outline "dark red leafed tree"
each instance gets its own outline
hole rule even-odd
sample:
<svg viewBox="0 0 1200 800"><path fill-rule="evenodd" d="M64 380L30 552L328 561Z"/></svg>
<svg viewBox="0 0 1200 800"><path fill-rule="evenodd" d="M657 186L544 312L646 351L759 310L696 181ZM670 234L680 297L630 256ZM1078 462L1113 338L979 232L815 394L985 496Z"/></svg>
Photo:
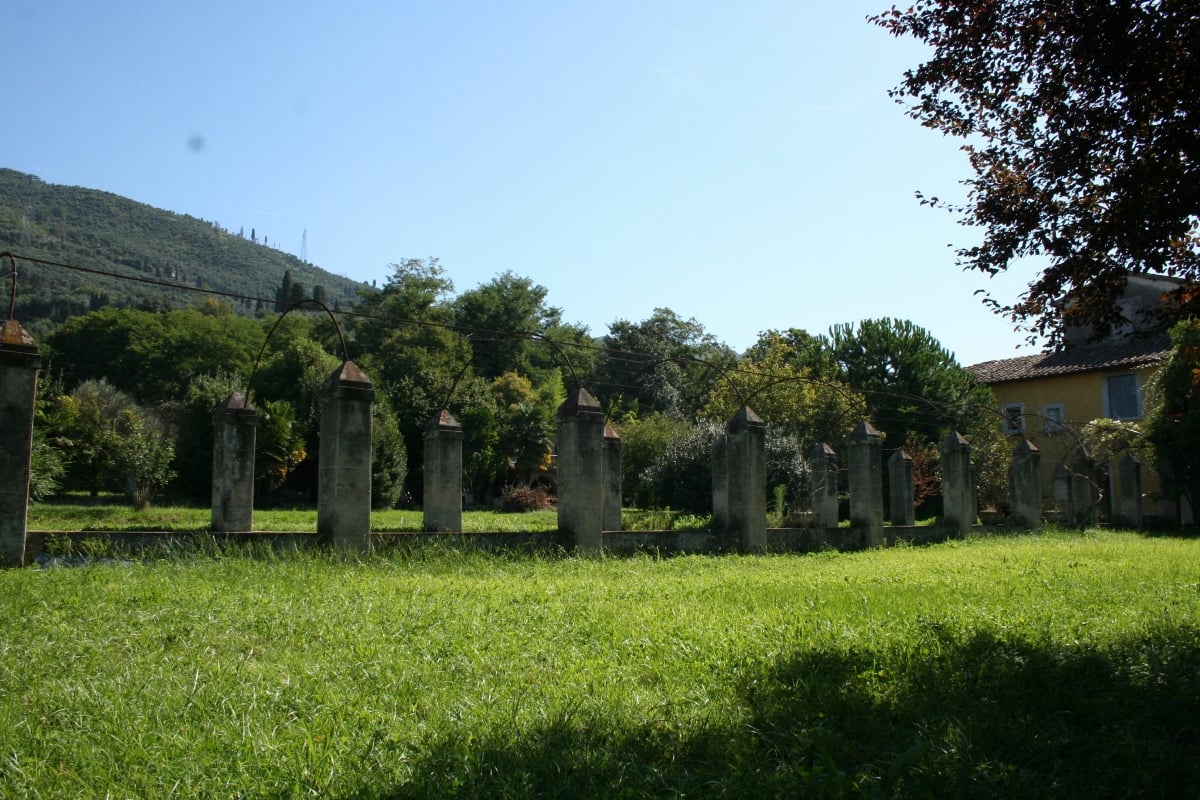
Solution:
<svg viewBox="0 0 1200 800"><path fill-rule="evenodd" d="M1195 316L1200 301L1200 0L921 0L906 10L893 9L869 19L895 36L915 38L933 48L928 60L908 72L891 94L921 124L961 139L974 171L965 204L954 208L963 224L982 228L982 242L958 250L961 266L991 275L1004 271L1024 256L1040 256L1041 270L1018 302L1006 306L988 296L985 301L1036 338L1059 342L1066 325L1089 327L1099 336L1125 321L1117 301L1130 274L1170 275L1183 280L1162 311L1161 328L1181 317ZM940 206L938 199L921 197L922 202Z"/></svg>

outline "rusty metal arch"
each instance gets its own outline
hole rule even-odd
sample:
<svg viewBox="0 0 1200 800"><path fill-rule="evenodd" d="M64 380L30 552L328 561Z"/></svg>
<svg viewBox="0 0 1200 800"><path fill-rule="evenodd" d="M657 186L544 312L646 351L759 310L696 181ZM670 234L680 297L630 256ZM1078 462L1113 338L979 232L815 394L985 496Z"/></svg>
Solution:
<svg viewBox="0 0 1200 800"><path fill-rule="evenodd" d="M343 362L350 361L344 334L333 311L321 301L310 298L306 298L293 303L281 313L270 329L256 358L254 366L246 385L246 389L243 399L243 408L249 407L252 387L266 349L273 335L284 318L293 311L305 305L313 305L324 311L332 323L337 334L342 352Z"/></svg>

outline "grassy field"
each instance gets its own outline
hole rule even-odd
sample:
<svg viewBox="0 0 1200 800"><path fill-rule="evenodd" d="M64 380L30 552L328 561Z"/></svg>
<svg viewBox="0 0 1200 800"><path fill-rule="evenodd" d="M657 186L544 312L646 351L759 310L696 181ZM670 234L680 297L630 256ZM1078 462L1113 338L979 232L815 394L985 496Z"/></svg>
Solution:
<svg viewBox="0 0 1200 800"><path fill-rule="evenodd" d="M28 509L28 528L35 530L60 531L146 531L201 532L209 530L211 522L211 509L177 506L153 506L143 509L134 509L118 495L111 495L95 499L76 497L49 503L34 503ZM463 515L463 529L467 532L531 532L557 530L557 511L550 509L523 513L499 513L492 511L466 511ZM308 532L317 530L317 513L314 508L302 509L259 509L254 512L254 529L260 531ZM623 514L623 528L628 529L664 529L707 526L710 518L685 515L668 510L646 511L625 510ZM372 512L372 531L421 531L424 524L422 511L389 509Z"/></svg>
<svg viewBox="0 0 1200 800"><path fill-rule="evenodd" d="M328 554L228 551L162 561L0 571L0 797L332 797L337 798L947 796L982 797L1195 797L1200 773L1200 541L1095 531L987 538L853 554L606 559L490 556L431 547L352 560Z"/></svg>

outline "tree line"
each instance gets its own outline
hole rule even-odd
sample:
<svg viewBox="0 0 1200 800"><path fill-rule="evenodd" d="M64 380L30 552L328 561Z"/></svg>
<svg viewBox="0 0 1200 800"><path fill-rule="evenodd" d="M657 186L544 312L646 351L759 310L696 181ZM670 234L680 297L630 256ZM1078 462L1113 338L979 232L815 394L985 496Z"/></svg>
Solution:
<svg viewBox="0 0 1200 800"><path fill-rule="evenodd" d="M992 398L928 332L907 321L883 319L837 326L823 336L797 329L764 332L748 351L738 354L707 332L701 323L660 307L643 321L615 320L599 338L546 303L547 288L509 271L458 295L438 259L410 259L394 264L382 290L364 292L345 314L293 312L256 319L239 316L223 301L205 298L184 309L161 311L103 308L70 318L43 341L46 374L40 394L38 437L40 492L60 487L77 491L119 490L143 504L157 491L194 502L206 501L211 483L212 413L231 391L247 392L263 418L258 431L258 498L265 503L306 502L315 498L319 391L344 356L359 363L376 387L373 501L381 507L420 502L424 425L444 406L464 425L464 486L476 503L491 504L520 489L551 482L556 410L576 383L594 393L623 437L625 494L633 502L706 512L710 499L707 447L726 420L744 404L755 408L770 424L771 484L799 504L807 474L802 457L818 442L838 444L858 420L870 419L884 434L889 453L903 446L934 470L936 443L947 430L967 430L983 444L997 429Z"/></svg>

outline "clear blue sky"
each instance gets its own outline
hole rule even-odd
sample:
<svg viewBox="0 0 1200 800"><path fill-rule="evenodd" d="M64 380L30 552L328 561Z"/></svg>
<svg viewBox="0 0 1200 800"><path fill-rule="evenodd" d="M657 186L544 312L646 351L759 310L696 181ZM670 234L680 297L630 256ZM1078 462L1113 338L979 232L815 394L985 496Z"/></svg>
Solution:
<svg viewBox="0 0 1200 800"><path fill-rule="evenodd" d="M4 124L0 126L0 165L36 175L49 182L100 189L267 237L271 244L299 255L305 229L308 260L336 273L383 284L392 261L437 255L460 292L509 269L547 287L550 303L600 336L615 319L641 321L659 306L696 319L718 338L741 352L765 329L796 327L820 334L836 323L890 315L922 324L965 364L1015 355L1024 338L982 306L974 290L988 288L1002 301L1014 300L1033 274L1011 274L999 282L957 269L951 244L970 243L974 234L947 215L918 206L913 191L955 198L970 169L956 142L917 126L886 94L924 52L915 43L893 39L864 20L890 1L654 0L607 2L225 2L6 0L0 10Z"/></svg>

